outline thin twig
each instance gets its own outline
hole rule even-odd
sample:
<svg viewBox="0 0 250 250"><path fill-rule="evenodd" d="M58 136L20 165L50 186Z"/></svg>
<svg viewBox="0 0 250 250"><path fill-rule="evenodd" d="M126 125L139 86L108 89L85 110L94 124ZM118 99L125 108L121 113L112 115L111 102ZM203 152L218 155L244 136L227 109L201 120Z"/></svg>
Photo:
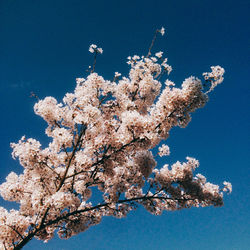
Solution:
<svg viewBox="0 0 250 250"><path fill-rule="evenodd" d="M155 33L150 46L146 57L147 59L151 54L151 49L153 48L157 35L158 31L159 32L158 28L155 32Z"/></svg>
<svg viewBox="0 0 250 250"><path fill-rule="evenodd" d="M91 72L92 74L94 72L96 64L96 60L98 52L95 50L94 59L94 60Z"/></svg>
<svg viewBox="0 0 250 250"><path fill-rule="evenodd" d="M63 185L67 175L69 169L72 161L74 157L76 152L79 149L77 149L82 137L84 134L86 130L86 126L83 126L82 128L76 144L77 145L75 145L70 158L67 166L63 176L61 179L60 183L57 189L58 192Z"/></svg>
<svg viewBox="0 0 250 250"><path fill-rule="evenodd" d="M32 91L30 94L30 97L33 97L37 99L37 101L40 101L39 97Z"/></svg>

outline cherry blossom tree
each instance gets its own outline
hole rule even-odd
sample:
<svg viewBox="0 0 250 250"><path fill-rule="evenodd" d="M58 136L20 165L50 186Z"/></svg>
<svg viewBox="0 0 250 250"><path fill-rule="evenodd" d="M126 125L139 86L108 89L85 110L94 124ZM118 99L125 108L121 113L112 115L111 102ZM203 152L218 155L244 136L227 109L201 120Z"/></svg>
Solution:
<svg viewBox="0 0 250 250"><path fill-rule="evenodd" d="M171 166L166 164L158 168L155 157L165 157L171 153L169 147L163 143L159 148L159 143L167 139L171 128L175 126L186 127L191 119L190 113L204 106L208 100L208 93L223 81L224 68L217 66L211 67L211 72L204 74L204 82L195 77L186 78L179 89L167 77L172 69L163 56L163 52L159 52L152 56L152 50L157 34L164 35L165 29L157 30L147 55L128 57L129 74L126 78L116 71L113 81L106 80L95 72L96 57L104 51L95 45L90 46L89 51L94 54L94 62L86 78L77 78L74 93L66 93L62 103L58 103L54 97L46 97L35 104L34 111L47 122L46 135L52 138L47 148L42 148L39 141L23 136L18 143L11 143L13 159L17 158L25 170L19 175L13 172L8 175L5 182L0 187L0 194L5 200L19 203L19 210L10 210L0 207L0 249L22 249L33 237L47 242L57 233L60 238L67 239L101 222L102 216L114 216L118 218L126 216L128 212L142 206L152 214L159 215L165 210L176 210L193 207L223 206L223 192L231 192L233 186L228 182L224 182L222 187L208 182L204 176L192 172L200 165L197 159L187 157L185 162L177 162ZM102 199L92 199L93 187ZM158 150L155 156L152 152L153 148Z"/></svg>

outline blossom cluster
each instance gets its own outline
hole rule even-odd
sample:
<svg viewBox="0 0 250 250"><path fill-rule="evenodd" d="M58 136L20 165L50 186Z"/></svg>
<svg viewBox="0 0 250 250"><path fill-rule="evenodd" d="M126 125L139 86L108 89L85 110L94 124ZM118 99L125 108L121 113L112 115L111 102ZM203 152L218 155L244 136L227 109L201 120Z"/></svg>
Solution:
<svg viewBox="0 0 250 250"><path fill-rule="evenodd" d="M103 49L102 48L98 48L97 45L93 44L91 44L89 48L89 52L91 53L95 53L94 52L102 54L103 53Z"/></svg>
<svg viewBox="0 0 250 250"><path fill-rule="evenodd" d="M0 207L0 248L12 249L16 246L22 246L34 237L46 241L52 239L56 230L60 238L67 238L84 231L91 226L100 223L102 217L111 215L118 218L123 217L139 204L143 205L148 211L154 214L159 214L164 210L176 210L193 206L221 206L223 202L223 191L233 191L230 182L224 182L224 188L220 189L218 185L210 184L202 174L193 175L193 171L199 166L199 161L189 157L185 163L177 162L170 167L166 164L160 168L154 158L152 151L161 141L168 138L170 129L175 126L186 127L191 118L190 113L204 106L208 99L200 79L193 77L186 78L179 89L172 81L166 79L165 86L160 82L161 76L166 73L170 73L172 68L163 57L163 52L157 52L154 57L135 56L127 58L131 68L127 77L117 72L113 81L107 80L95 72L91 72L86 78L77 78L75 92L66 94L61 104L54 97L47 97L35 104L34 111L48 123L45 133L52 139L47 148L42 148L40 142L34 139L22 137L18 143L12 143L13 152L11 156L18 159L24 170L22 174L18 175L12 172L7 176L6 181L0 187L0 194L5 200L19 202L20 210L6 210ZM210 91L223 80L224 71L220 66L212 67L212 73L204 73L205 79L211 82ZM92 192L97 188L102 195L103 202L93 205ZM159 148L159 156L170 155L169 147L164 144ZM102 53L102 49L92 44L88 50L92 53ZM165 31L163 27L159 32L163 35Z"/></svg>
<svg viewBox="0 0 250 250"><path fill-rule="evenodd" d="M159 153L158 153L160 157L169 155L170 154L170 150L168 146L164 144L160 147L159 148Z"/></svg>
<svg viewBox="0 0 250 250"><path fill-rule="evenodd" d="M209 90L206 92L209 92L213 90L218 84L222 83L224 79L223 74L224 76L225 71L222 67L218 66L211 66L212 72L207 72L203 73L203 75L205 79L205 81L210 83Z"/></svg>

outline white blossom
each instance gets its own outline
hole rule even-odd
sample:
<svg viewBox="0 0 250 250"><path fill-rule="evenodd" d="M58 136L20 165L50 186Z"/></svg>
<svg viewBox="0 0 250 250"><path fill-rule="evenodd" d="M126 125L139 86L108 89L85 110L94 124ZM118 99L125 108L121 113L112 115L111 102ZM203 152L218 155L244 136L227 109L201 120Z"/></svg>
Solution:
<svg viewBox="0 0 250 250"><path fill-rule="evenodd" d="M162 58L163 52L159 51L161 52L158 52L154 55L157 56L155 57Z"/></svg>
<svg viewBox="0 0 250 250"><path fill-rule="evenodd" d="M162 36L165 34L165 29L166 28L162 27L159 32L160 32Z"/></svg>
<svg viewBox="0 0 250 250"><path fill-rule="evenodd" d="M167 79L165 82L165 85L169 87L174 86L175 86L175 83Z"/></svg>
<svg viewBox="0 0 250 250"><path fill-rule="evenodd" d="M94 53L94 52L97 47L95 44L91 44L89 48L89 52Z"/></svg>
<svg viewBox="0 0 250 250"><path fill-rule="evenodd" d="M229 182L225 181L223 182L224 186L223 191L226 192L228 191L230 194L232 191L232 184Z"/></svg>
<svg viewBox="0 0 250 250"><path fill-rule="evenodd" d="M101 55L103 53L103 49L102 48L98 48L97 50Z"/></svg>
<svg viewBox="0 0 250 250"><path fill-rule="evenodd" d="M122 75L118 72L115 72L115 77L117 78L121 76Z"/></svg>

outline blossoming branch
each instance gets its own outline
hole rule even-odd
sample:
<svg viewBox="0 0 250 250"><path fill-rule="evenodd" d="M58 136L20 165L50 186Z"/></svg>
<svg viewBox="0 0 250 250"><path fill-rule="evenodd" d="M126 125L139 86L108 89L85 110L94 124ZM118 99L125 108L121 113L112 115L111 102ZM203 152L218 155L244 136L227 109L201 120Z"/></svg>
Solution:
<svg viewBox="0 0 250 250"><path fill-rule="evenodd" d="M107 80L95 72L96 56L103 53L102 49L92 44L88 50L94 54L94 63L87 77L76 79L76 87L73 93L67 93L60 104L54 97L46 97L35 104L34 111L47 122L46 135L51 138L51 143L45 148L35 139L23 137L16 143L11 143L13 159L18 159L24 169L22 174L10 173L0 188L0 194L6 200L19 203L19 210L10 210L0 207L0 249L21 249L34 237L46 242L54 237L56 232L60 238L67 239L101 222L102 216L124 217L132 210L141 205L152 214L159 215L165 210L172 211L192 207L223 206L223 192L232 192L232 185L226 181L222 187L211 183L201 174L193 174L200 164L197 159L187 157L185 162L177 162L170 166L167 163L159 167L151 150L158 149L158 156L166 158L170 153L169 147L165 144L158 148L160 141L165 142L169 135L169 131L175 126L186 127L190 121L192 112L204 106L208 100L207 94L223 81L224 68L217 66L211 67L211 72L204 73L204 81L194 77L189 77L183 81L181 88L177 88L171 80L160 81L163 77L168 75L172 69L161 51L152 56L152 50L157 34L164 35L165 29L161 28L155 34L147 56L135 56L127 58L130 69L127 77L115 72L113 81ZM92 198L92 193L97 188L102 200L98 202Z"/></svg>

